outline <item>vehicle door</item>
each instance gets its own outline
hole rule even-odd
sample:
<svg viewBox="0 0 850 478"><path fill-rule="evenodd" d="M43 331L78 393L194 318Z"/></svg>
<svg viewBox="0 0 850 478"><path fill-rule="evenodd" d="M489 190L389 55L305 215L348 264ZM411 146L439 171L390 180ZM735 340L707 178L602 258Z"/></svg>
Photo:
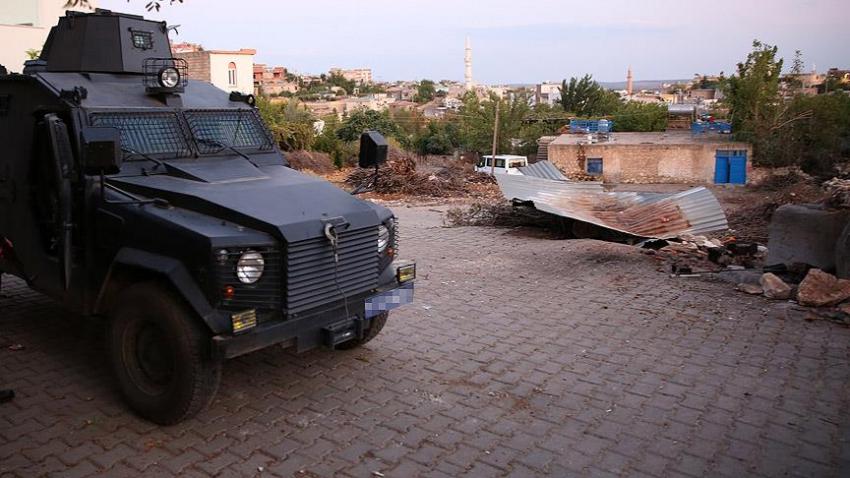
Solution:
<svg viewBox="0 0 850 478"><path fill-rule="evenodd" d="M36 145L34 152L30 183L34 232L34 247L30 249L30 257L22 258L22 262L26 267L25 273L36 288L63 298L70 285L73 262L73 225L72 218L73 204L71 180L74 174L74 159L68 129L65 122L56 114L51 113L43 116L37 124Z"/></svg>

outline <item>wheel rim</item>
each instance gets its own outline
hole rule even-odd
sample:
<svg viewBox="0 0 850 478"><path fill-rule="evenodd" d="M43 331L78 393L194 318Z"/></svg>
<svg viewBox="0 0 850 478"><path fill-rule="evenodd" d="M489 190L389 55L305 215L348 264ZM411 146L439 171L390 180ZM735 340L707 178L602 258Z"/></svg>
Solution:
<svg viewBox="0 0 850 478"><path fill-rule="evenodd" d="M126 342L127 346L124 356L130 378L138 388L151 395L159 395L166 392L175 375L175 355L167 335L163 329L151 321L142 321L129 331L131 334Z"/></svg>

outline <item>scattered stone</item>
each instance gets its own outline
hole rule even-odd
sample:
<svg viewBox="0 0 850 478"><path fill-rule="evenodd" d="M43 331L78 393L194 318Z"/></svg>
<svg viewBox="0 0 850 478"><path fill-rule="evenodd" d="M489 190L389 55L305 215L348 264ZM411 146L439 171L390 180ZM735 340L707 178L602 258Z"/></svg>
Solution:
<svg viewBox="0 0 850 478"><path fill-rule="evenodd" d="M776 275L772 273L766 273L761 276L760 283L764 291L764 295L768 298L778 300L788 300L791 296L792 288Z"/></svg>
<svg viewBox="0 0 850 478"><path fill-rule="evenodd" d="M819 269L811 269L806 276L800 285L798 292L798 302L803 305L817 307L829 306L838 304L850 298L850 280L843 279L839 279L834 276Z"/></svg>
<svg viewBox="0 0 850 478"><path fill-rule="evenodd" d="M738 290L751 295L760 295L764 293L764 289L761 285L748 283L741 283L736 286L737 290Z"/></svg>
<svg viewBox="0 0 850 478"><path fill-rule="evenodd" d="M746 267L739 265L738 265L731 264L726 266L726 270L733 271L741 271L746 270Z"/></svg>

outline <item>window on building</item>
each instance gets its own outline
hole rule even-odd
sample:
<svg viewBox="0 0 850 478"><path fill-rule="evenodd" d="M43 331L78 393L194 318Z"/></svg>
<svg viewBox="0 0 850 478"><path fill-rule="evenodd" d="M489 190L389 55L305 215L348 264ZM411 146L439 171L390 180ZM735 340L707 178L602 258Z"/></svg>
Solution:
<svg viewBox="0 0 850 478"><path fill-rule="evenodd" d="M228 84L231 86L237 86L237 68L235 62L230 62L228 66Z"/></svg>
<svg viewBox="0 0 850 478"><path fill-rule="evenodd" d="M603 158L587 158L586 163L586 173L590 175L598 176L603 174Z"/></svg>

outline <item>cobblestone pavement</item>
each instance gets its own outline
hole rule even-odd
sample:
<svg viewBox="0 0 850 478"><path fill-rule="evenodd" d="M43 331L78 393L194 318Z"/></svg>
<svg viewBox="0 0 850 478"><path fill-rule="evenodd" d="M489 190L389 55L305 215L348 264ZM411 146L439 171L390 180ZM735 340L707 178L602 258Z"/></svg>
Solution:
<svg viewBox="0 0 850 478"><path fill-rule="evenodd" d="M0 384L16 388L16 401L0 406L0 475L123 476L196 475L331 476L536 476L848 476L850 472L850 330L824 321L807 322L784 305L732 292L730 285L666 277L649 257L628 247L589 241L554 241L488 228L441 228L438 215L425 208L401 208L404 256L419 259L417 302L393 315L382 335L363 349L348 352L314 351L301 356L273 348L226 363L219 395L209 411L179 426L161 428L135 418L121 403L104 361L102 331L73 317L17 281L7 281L0 303Z"/></svg>

